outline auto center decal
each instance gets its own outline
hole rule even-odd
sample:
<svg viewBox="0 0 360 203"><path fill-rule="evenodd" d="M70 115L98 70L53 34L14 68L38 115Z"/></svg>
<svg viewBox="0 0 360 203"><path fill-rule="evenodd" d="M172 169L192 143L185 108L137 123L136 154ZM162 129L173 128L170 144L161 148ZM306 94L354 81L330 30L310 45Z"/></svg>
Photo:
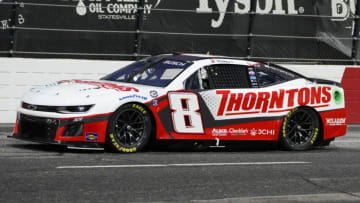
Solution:
<svg viewBox="0 0 360 203"><path fill-rule="evenodd" d="M76 80L61 80L63 81L59 81L58 84L69 83L78 83L92 85L96 86L100 88L111 89L118 91L132 91L139 92L139 90L137 88L120 85L115 84L111 83L101 82L94 81Z"/></svg>

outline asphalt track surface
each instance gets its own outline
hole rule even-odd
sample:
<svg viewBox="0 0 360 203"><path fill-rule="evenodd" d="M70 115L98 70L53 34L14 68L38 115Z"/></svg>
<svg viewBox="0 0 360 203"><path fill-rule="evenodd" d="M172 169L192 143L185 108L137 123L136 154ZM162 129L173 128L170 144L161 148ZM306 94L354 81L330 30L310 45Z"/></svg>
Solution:
<svg viewBox="0 0 360 203"><path fill-rule="evenodd" d="M100 151L69 150L63 148L15 140L5 137L11 133L7 130L0 132L0 202L321 202L360 202L360 127L352 126L345 137L339 138L328 147L323 147L304 152L293 152L283 151L267 144L255 145L242 144L237 148L231 150L226 148L212 149L200 152L190 150L182 151L177 147L132 154L119 154Z"/></svg>

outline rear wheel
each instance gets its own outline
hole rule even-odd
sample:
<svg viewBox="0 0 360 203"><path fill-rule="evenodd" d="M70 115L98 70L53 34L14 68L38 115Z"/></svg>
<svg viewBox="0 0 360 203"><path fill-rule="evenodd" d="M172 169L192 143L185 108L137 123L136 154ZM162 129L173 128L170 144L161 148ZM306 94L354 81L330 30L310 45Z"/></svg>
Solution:
<svg viewBox="0 0 360 203"><path fill-rule="evenodd" d="M107 145L112 151L123 152L134 152L143 150L149 142L151 136L152 128L152 122L150 113L147 109L142 106L138 104L126 104L116 111L110 120L108 126L106 140Z"/></svg>
<svg viewBox="0 0 360 203"><path fill-rule="evenodd" d="M320 122L318 117L316 113L311 109L303 107L299 107L294 109L287 114L284 119L280 133L279 139L281 144L285 149L290 150L294 150L298 151L305 150L312 148L318 138L320 130Z"/></svg>

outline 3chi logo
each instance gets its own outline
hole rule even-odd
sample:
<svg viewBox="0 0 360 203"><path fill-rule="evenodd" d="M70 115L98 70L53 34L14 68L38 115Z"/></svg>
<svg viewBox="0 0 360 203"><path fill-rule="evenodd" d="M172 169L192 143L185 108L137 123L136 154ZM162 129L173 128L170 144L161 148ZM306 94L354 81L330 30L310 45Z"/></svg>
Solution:
<svg viewBox="0 0 360 203"><path fill-rule="evenodd" d="M251 136L256 136L257 135L257 131L254 127L253 130L252 128L250 132Z"/></svg>
<svg viewBox="0 0 360 203"><path fill-rule="evenodd" d="M136 14L139 10L138 5L139 2L135 0L128 1L110 0L78 0L76 8L76 14L80 16L84 16L87 14L97 14L97 18L100 20L136 20ZM161 2L161 0L144 0L143 15L145 21L146 16L150 14L152 9L157 8ZM85 2L88 1L88 4Z"/></svg>

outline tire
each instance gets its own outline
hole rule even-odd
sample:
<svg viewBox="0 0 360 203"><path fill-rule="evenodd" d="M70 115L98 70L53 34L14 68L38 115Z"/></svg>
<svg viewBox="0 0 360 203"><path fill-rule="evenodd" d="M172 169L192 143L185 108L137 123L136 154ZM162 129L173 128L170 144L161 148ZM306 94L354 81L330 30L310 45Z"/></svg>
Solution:
<svg viewBox="0 0 360 203"><path fill-rule="evenodd" d="M138 104L130 103L132 104L126 104L117 110L112 116L110 120L107 128L106 143L107 147L112 151L117 152L127 152L125 153L141 151L146 147L150 140L152 132L153 126L151 117L151 113L147 109L142 106Z"/></svg>
<svg viewBox="0 0 360 203"><path fill-rule="evenodd" d="M279 138L281 146L287 150L302 151L311 149L314 145L319 136L320 128L320 122L319 118L317 114L314 110L308 108L302 107L298 107L289 112L284 118L282 126L280 132Z"/></svg>

